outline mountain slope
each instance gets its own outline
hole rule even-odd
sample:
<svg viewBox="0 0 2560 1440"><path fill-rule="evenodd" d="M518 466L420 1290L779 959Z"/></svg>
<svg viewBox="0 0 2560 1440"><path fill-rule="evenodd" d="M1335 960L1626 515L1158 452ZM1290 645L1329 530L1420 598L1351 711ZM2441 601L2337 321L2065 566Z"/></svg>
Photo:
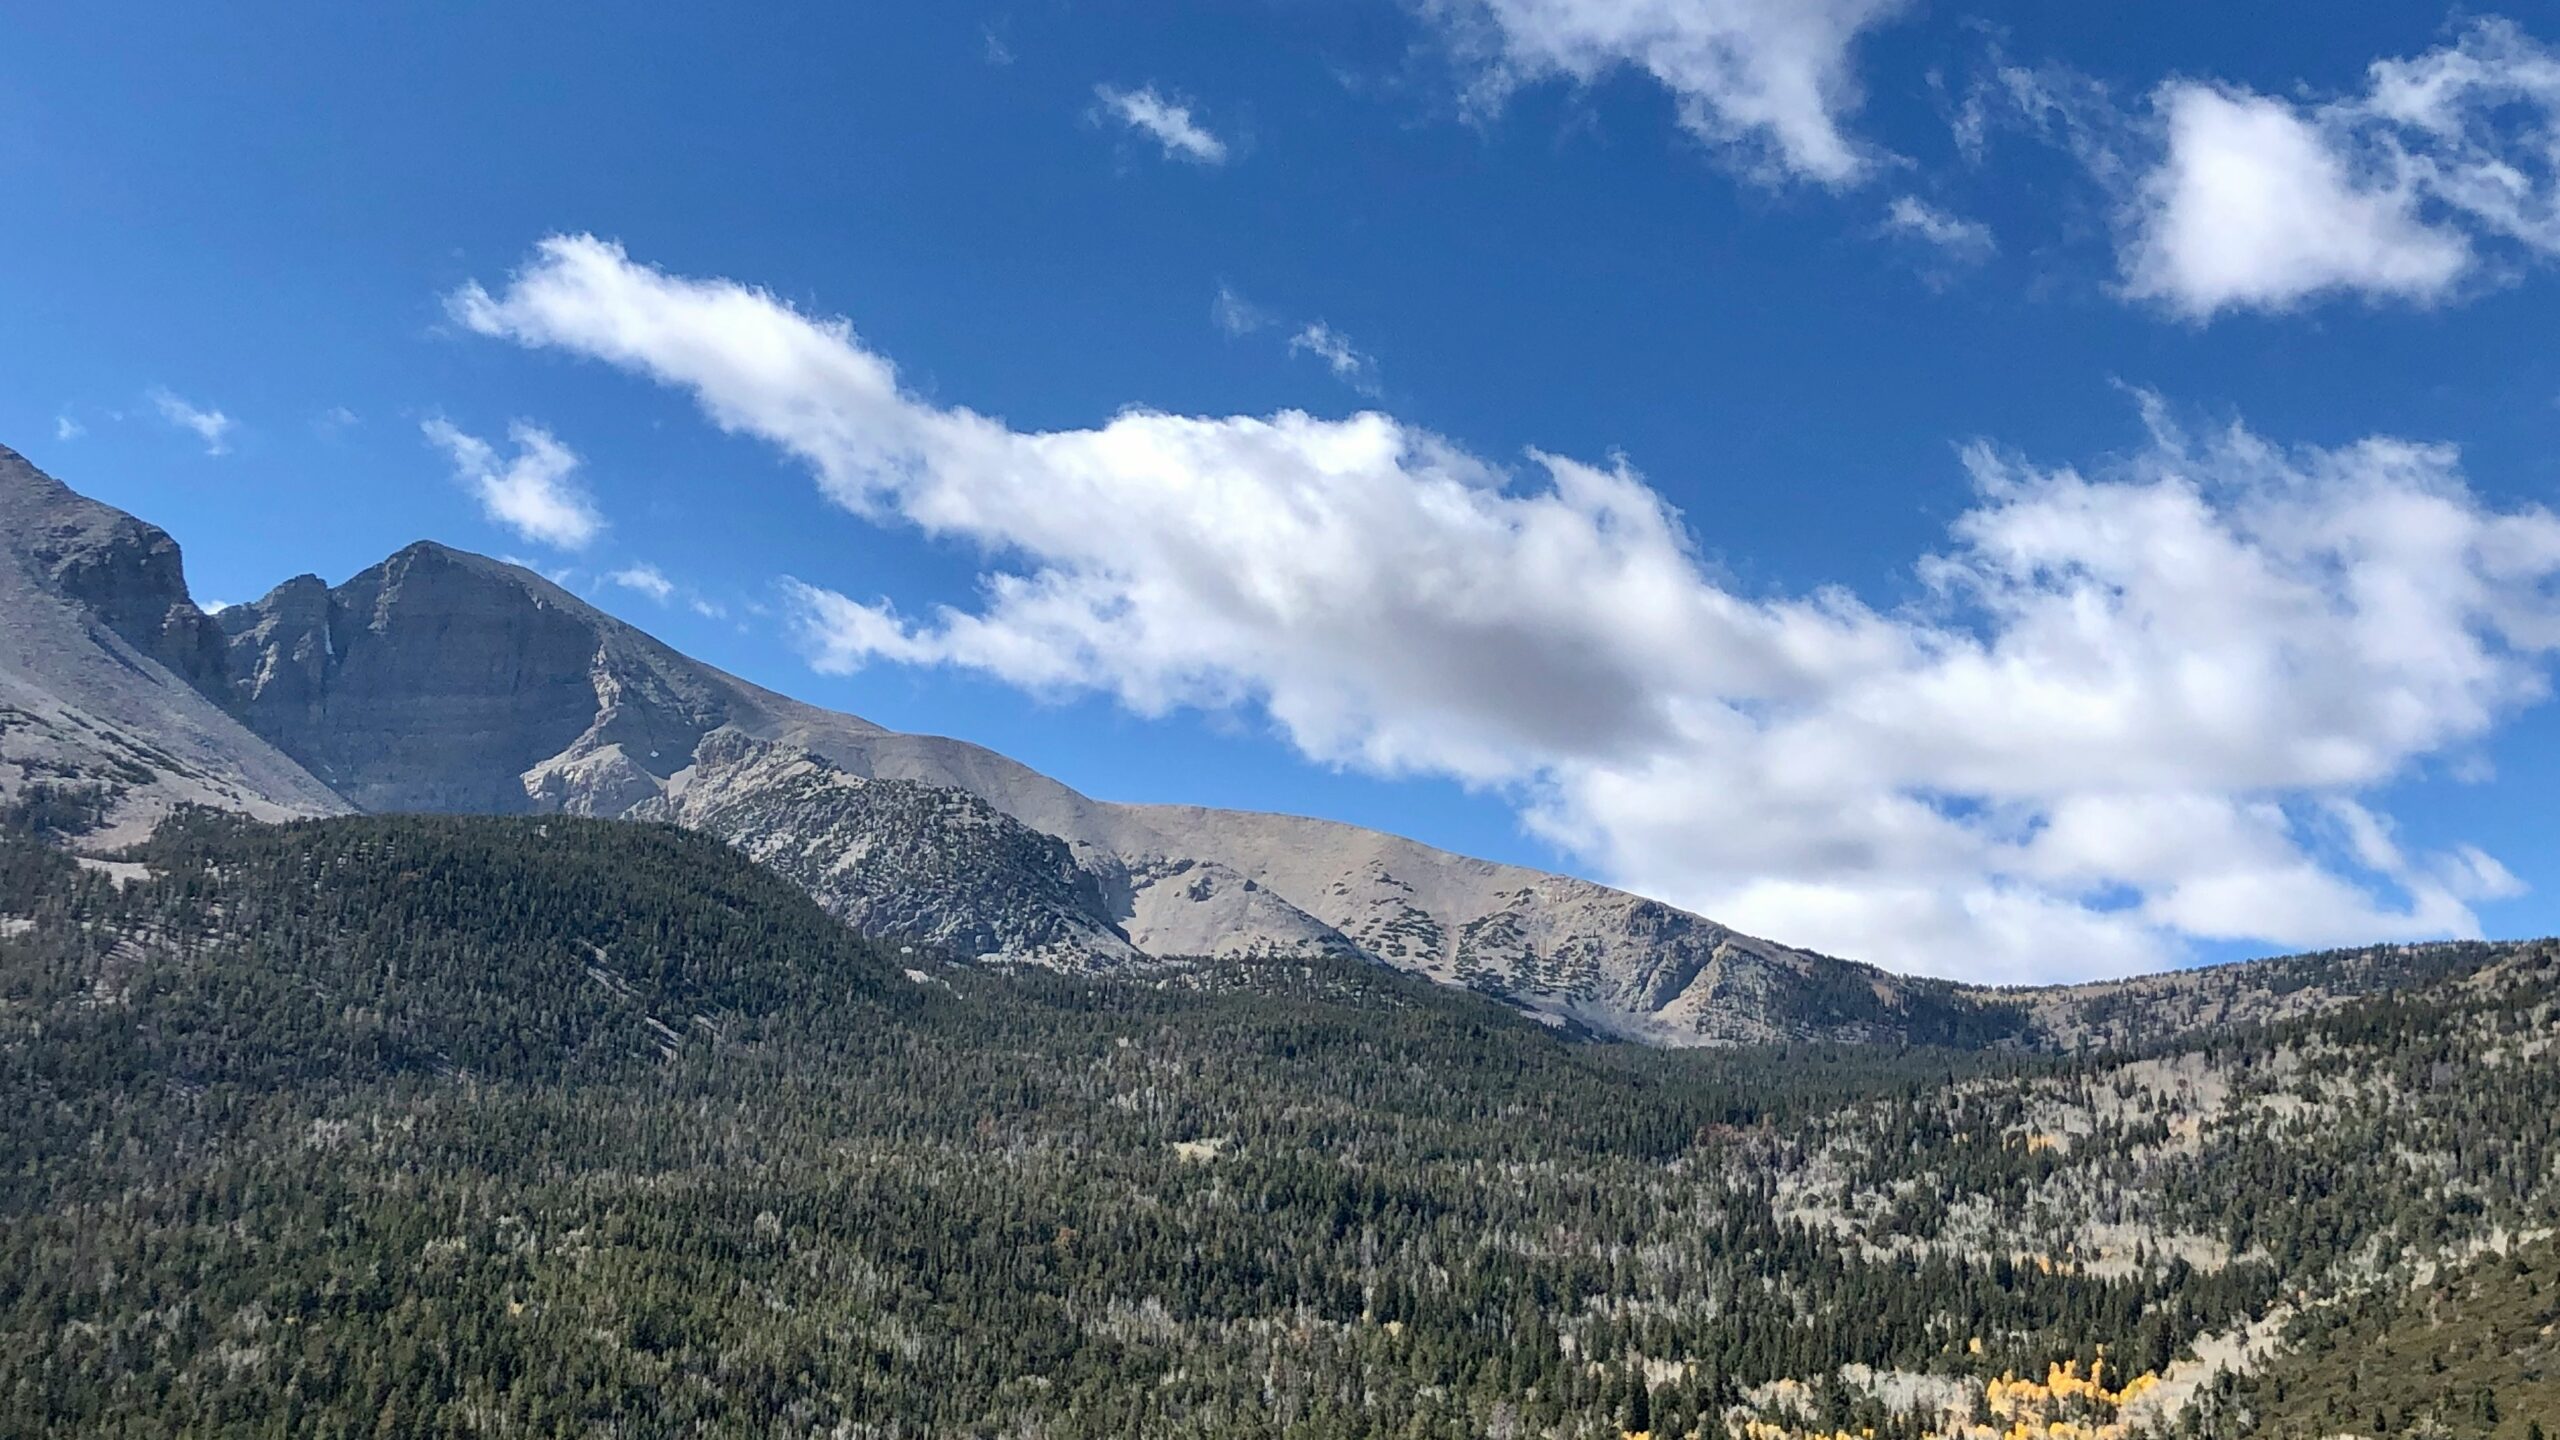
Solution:
<svg viewBox="0 0 2560 1440"><path fill-rule="evenodd" d="M177 805L206 804L268 818L341 813L347 803L208 697L225 679L225 653L220 632L187 596L177 547L163 531L73 493L6 448L0 448L0 803L46 805L60 813L55 829L86 848L111 849L144 837Z"/></svg>
<svg viewBox="0 0 2560 1440"><path fill-rule="evenodd" d="M1113 968L1145 958L1101 917L1108 911L1098 883L1062 842L1010 819L965 790L856 775L805 749L759 741L731 727L707 735L665 801L641 809L716 836L816 897L827 909L865 934L909 940L961 955L1046 963L1068 968Z"/></svg>
<svg viewBox="0 0 2560 1440"><path fill-rule="evenodd" d="M1997 1003L1958 998L1953 987L1781 947L1656 901L1574 878L1450 854L1403 838L1325 820L1174 806L1126 807L1131 836L1224 865L1297 902L1382 962L1628 1038L1675 1045L1807 1039L1977 1044L2013 1031Z"/></svg>
<svg viewBox="0 0 2560 1440"><path fill-rule="evenodd" d="M1357 957L1484 993L1560 1026L1670 1046L1807 1040L2031 1047L2147 1043L2175 1033L2313 1010L2433 971L2425 950L2378 951L2353 964L2219 970L2041 992L1969 989L1785 948L1664 904L1586 881L1459 856L1392 835L1305 817L1098 801L993 751L957 739L901 733L787 698L689 658L526 569L430 543L414 544L334 587L308 574L209 620L187 599L176 547L163 532L90 501L0 451L0 514L11 522L0 586L0 799L34 805L102 846L137 839L177 803L202 803L272 818L355 809L667 819L723 836L794 879L866 934L993 958L1111 971L1188 958Z"/></svg>
<svg viewBox="0 0 2560 1440"><path fill-rule="evenodd" d="M2485 1440L2533 1440L2560 1432L2560 1243L2545 1235L2523 1244L2508 1240L2466 1265L2449 1266L2410 1289L2368 1297L2299 1318L2283 1336L2288 1346L2217 1402L2232 1434L2315 1435L2351 1440L2417 1435L2467 1436Z"/></svg>
<svg viewBox="0 0 2560 1440"><path fill-rule="evenodd" d="M224 611L230 702L245 721L365 810L664 818L722 834L806 885L838 914L871 934L1013 959L1110 968L1139 957L1117 923L1136 884L1105 850L1071 848L980 795L1001 795L1028 812L1070 822L1094 803L988 751L931 737L904 736L780 696L688 658L524 568L421 542L333 588L310 575L291 579L257 602ZM1286 914L1270 917L1276 931L1326 947L1320 926Z"/></svg>
<svg viewBox="0 0 2560 1440"><path fill-rule="evenodd" d="M1117 968L1146 957L1353 954L1498 996L1558 1022L1669 1045L1781 1039L1945 1039L1986 1029L1948 987L1786 950L1658 903L1578 880L1470 859L1355 827L1293 817L1098 802L987 749L947 738L901 734L781 697L685 657L527 570L423 543L333 588L305 576L223 616L235 706L249 723L363 809L666 817L747 842L870 933L1055 964ZM1080 877L1063 879L1040 842L1062 841ZM966 795L1021 834L944 798Z"/></svg>
<svg viewBox="0 0 2560 1440"><path fill-rule="evenodd" d="M123 539L60 548L81 556L135 554L132 563L30 564L22 589L56 591L54 609L89 607L105 640L186 683L102 696L92 709L236 741L238 783L169 794L270 816L360 810L668 818L724 835L785 870L867 933L1015 959L1114 969L1154 956L1356 955L1488 992L1563 1023L1674 1044L1782 1038L1910 1038L1945 990L1797 954L1623 892L1534 871L1488 864L1353 827L1278 816L1100 803L981 746L904 733L793 701L690 659L525 569L430 543L414 544L335 587L306 574L208 620L186 600L174 546L160 532L76 496L21 464L6 487L14 498L76 514L79 531ZM112 829L133 839L165 802Z"/></svg>
<svg viewBox="0 0 2560 1440"><path fill-rule="evenodd" d="M0 1233L0 1431L13 1435L1042 1435L1047 1437L1675 1436L1746 1440L2459 1435L2521 1440L2550 1403L2560 1154L2560 946L2473 946L2432 980L2321 1015L2130 1059L1799 1047L1660 1053L1572 1044L1482 999L1355 959L1201 962L1125 985L1034 967L973 968L859 939L768 867L680 827L545 816L355 816L281 826L196 814L164 829L115 880L0 827Z"/></svg>
<svg viewBox="0 0 2560 1440"><path fill-rule="evenodd" d="M2082 984L2041 987L1963 987L1956 993L1964 1002L2015 1009L2042 1048L2128 1051L2174 1043L2193 1036L2312 1017L2362 999L2428 983L2468 970L2506 948L2491 941L2386 944L2266 958Z"/></svg>

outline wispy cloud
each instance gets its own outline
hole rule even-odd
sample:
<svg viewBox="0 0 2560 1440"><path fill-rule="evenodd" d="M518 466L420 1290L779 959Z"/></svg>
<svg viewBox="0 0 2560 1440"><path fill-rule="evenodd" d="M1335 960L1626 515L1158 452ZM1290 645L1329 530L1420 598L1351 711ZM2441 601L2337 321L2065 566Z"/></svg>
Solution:
<svg viewBox="0 0 2560 1440"><path fill-rule="evenodd" d="M1211 305L1211 322L1221 331L1231 336L1240 336L1264 328L1272 323L1272 317L1260 307L1227 284L1221 282Z"/></svg>
<svg viewBox="0 0 2560 1440"><path fill-rule="evenodd" d="M1990 256L1998 246L1988 225L1959 217L1909 194L1897 198L1888 207L1885 223L1886 232L1924 242L1951 259L1976 260Z"/></svg>
<svg viewBox="0 0 2560 1440"><path fill-rule="evenodd" d="M1290 354L1309 354L1322 361L1333 375L1363 395L1374 396L1379 392L1376 359L1357 348L1350 338L1320 319L1300 324L1289 331L1286 348ZM1213 298L1209 315L1214 326L1228 336L1239 337L1278 327L1284 323L1274 311L1246 297L1231 285L1221 282Z"/></svg>
<svg viewBox="0 0 2560 1440"><path fill-rule="evenodd" d="M228 452L228 437L236 423L220 410L194 405L165 388L155 388L148 397L163 419L172 425L195 434L203 444L208 455L222 455Z"/></svg>
<svg viewBox="0 0 2560 1440"><path fill-rule="evenodd" d="M1222 164L1229 158L1229 146L1196 120L1190 108L1160 95L1153 85L1130 91L1102 83L1094 90L1104 112L1122 123L1155 139L1168 157L1211 166Z"/></svg>
<svg viewBox="0 0 2560 1440"><path fill-rule="evenodd" d="M609 583L644 595L662 605L667 603L676 592L676 585L652 564L639 562L610 572L604 577Z"/></svg>
<svg viewBox="0 0 2560 1440"><path fill-rule="evenodd" d="M679 603L696 615L707 619L724 620L728 618L728 607L702 594L696 587L670 577L654 563L634 561L619 568L604 572L599 578L601 583L632 591L661 606Z"/></svg>
<svg viewBox="0 0 2560 1440"><path fill-rule="evenodd" d="M1587 85L1621 69L1646 75L1671 95L1683 126L1702 139L1735 153L1756 174L1846 187L1870 176L1881 158L1872 146L1848 134L1842 120L1860 101L1852 61L1854 45L1868 30L1909 7L1904 0L1717 0L1713 3L1632 3L1628 0L1421 0L1420 9L1442 20L1462 59L1476 70L1472 98L1479 106L1496 104L1523 84L1559 77Z"/></svg>
<svg viewBox="0 0 2560 1440"><path fill-rule="evenodd" d="M66 412L57 414L55 424L55 437L58 441L67 442L79 439L86 434L85 426Z"/></svg>
<svg viewBox="0 0 2560 1440"><path fill-rule="evenodd" d="M1324 362L1336 377L1364 395L1378 394L1375 359L1355 348L1349 339L1319 320L1306 325L1289 338L1288 347L1291 352L1311 354Z"/></svg>
<svg viewBox="0 0 2560 1440"><path fill-rule="evenodd" d="M575 476L580 459L543 427L520 421L511 424L509 434L518 451L503 462L494 447L437 416L421 423L425 437L449 456L457 479L473 492L487 517L527 539L569 550L584 549L605 527L604 520Z"/></svg>

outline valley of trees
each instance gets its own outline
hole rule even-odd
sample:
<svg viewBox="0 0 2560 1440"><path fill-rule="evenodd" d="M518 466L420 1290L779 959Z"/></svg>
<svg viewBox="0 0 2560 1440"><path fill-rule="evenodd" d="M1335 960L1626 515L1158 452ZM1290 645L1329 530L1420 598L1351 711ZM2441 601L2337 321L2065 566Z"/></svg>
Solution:
<svg viewBox="0 0 2560 1440"><path fill-rule="evenodd" d="M75 862L38 836L77 808L59 796L0 835L0 1434L135 1437L262 1436L1477 1437L2441 1435L2526 1440L2554 1406L2560 959L2543 947L2473 947L2429 982L2295 1019L2100 1054L1809 1048L1670 1053L1571 1043L1484 1000L1351 962L1205 962L1138 983L969 967L855 937L789 884L697 833L568 819L366 817L274 826L191 812L115 868Z"/></svg>

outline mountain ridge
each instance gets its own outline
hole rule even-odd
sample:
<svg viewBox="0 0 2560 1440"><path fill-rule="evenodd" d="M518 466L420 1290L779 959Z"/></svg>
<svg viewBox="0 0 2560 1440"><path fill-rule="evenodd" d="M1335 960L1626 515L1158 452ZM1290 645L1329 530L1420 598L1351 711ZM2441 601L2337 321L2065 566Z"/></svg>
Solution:
<svg viewBox="0 0 2560 1440"><path fill-rule="evenodd" d="M306 573L209 617L187 597L180 551L166 532L78 494L0 447L0 516L10 520L0 580L14 623L0 624L0 801L68 795L98 811L81 842L94 850L130 844L180 804L206 804L273 820L353 811L568 815L670 821L723 838L793 880L863 933L987 960L1121 974L1190 958L1354 957L1492 996L1553 1026L1667 1047L1793 1041L2058 1045L2138 1042L2168 1013L2200 1025L2296 1011L2367 990L2422 960L2388 960L2289 982L2266 972L2010 991L1898 974L1751 936L1663 902L1563 875L1459 855L1403 837L1310 816L1099 801L988 748L950 737L903 733L790 698L693 659L526 568L430 541L414 542L335 586Z"/></svg>
<svg viewBox="0 0 2560 1440"><path fill-rule="evenodd" d="M78 494L5 447L0 451L0 680L0 799L23 803L32 791L87 814L83 828L94 844L112 848L144 838L177 806L202 803L274 820L341 813L347 804L203 692L225 666L220 633L187 594L178 545L159 528Z"/></svg>
<svg viewBox="0 0 2560 1440"><path fill-rule="evenodd" d="M1098 801L989 749L949 737L907 734L780 696L694 660L521 567L421 542L321 593L300 578L224 616L237 704L250 725L362 810L530 811L678 820L723 835L795 873L847 917L888 937L951 945L990 958L1114 970L1148 959L1348 953L1498 996L1554 1022L1666 1043L1881 1037L1895 1026L1871 1003L1836 1015L1807 1004L1806 973L1830 964L1626 892L1314 818ZM933 828L898 809L934 808L993 869L954 866L954 847L871 843L889 831L917 838ZM1887 1011L1931 985L1860 970ZM1092 883L1061 883L1051 860L1031 858L1044 839L1062 843ZM861 826L848 830L846 779L890 787L865 793ZM993 813L948 805L930 792L959 792Z"/></svg>

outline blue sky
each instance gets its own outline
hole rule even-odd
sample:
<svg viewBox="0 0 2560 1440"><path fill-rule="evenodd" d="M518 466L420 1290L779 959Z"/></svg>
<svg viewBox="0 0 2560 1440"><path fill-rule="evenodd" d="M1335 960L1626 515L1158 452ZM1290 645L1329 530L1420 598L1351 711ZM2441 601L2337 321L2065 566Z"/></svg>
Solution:
<svg viewBox="0 0 2560 1440"><path fill-rule="evenodd" d="M0 442L179 536L200 597L242 601L305 569L338 580L421 535L534 563L686 650L764 683L895 726L979 739L1103 797L1294 809L1629 884L1779 937L1909 968L2000 979L2077 975L2354 940L2560 931L2560 843L2550 832L2554 540L2553 149L2560 27L2416 7L1815 3L1634 6L1619 0L1358 0L1205 6L1127 2L855 7L221 7L29 3L0 22Z"/></svg>

